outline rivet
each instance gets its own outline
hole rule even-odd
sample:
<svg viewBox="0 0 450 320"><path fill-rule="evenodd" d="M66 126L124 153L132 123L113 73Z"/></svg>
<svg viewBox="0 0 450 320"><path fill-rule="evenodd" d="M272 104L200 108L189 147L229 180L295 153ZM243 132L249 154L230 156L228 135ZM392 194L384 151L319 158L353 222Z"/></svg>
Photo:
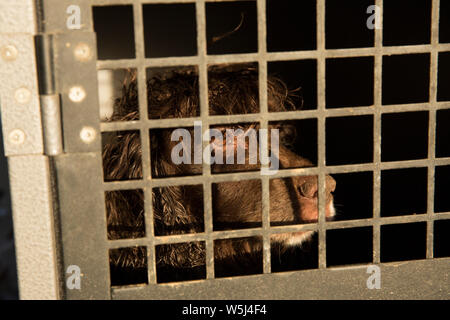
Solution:
<svg viewBox="0 0 450 320"><path fill-rule="evenodd" d="M26 88L20 88L15 91L15 101L21 104L25 104L29 102L31 98L31 91Z"/></svg>
<svg viewBox="0 0 450 320"><path fill-rule="evenodd" d="M12 61L16 60L18 55L18 51L16 47L12 45L8 45L3 47L0 49L0 55L4 61Z"/></svg>
<svg viewBox="0 0 450 320"><path fill-rule="evenodd" d="M87 126L85 128L84 126L80 132L80 137L83 142L87 144L88 144L94 141L96 136L96 131L94 128Z"/></svg>
<svg viewBox="0 0 450 320"><path fill-rule="evenodd" d="M79 86L73 86L69 91L69 97L71 101L76 102L80 102L84 100L86 96L86 93L83 87Z"/></svg>
<svg viewBox="0 0 450 320"><path fill-rule="evenodd" d="M22 130L18 129L15 129L11 131L9 135L9 140L12 144L16 145L20 145L24 143L25 139L25 134Z"/></svg>
<svg viewBox="0 0 450 320"><path fill-rule="evenodd" d="M77 60L82 61L82 62L87 61L91 59L91 50L89 46L85 43L79 43L74 50L74 54Z"/></svg>

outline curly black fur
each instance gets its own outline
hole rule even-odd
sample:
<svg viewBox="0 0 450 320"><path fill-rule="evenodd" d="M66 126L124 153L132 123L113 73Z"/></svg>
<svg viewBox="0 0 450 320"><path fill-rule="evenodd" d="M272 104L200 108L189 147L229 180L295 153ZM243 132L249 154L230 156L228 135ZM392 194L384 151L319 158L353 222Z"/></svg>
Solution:
<svg viewBox="0 0 450 320"><path fill-rule="evenodd" d="M156 235L165 235L204 232L203 207L201 187L179 186L153 189L154 226ZM221 115L254 113L259 112L258 72L252 67L241 67L239 71L222 68L210 68L208 80L209 111L211 115ZM156 76L149 80L147 93L149 114L149 119L192 117L199 115L199 100L197 75L193 72L175 72L169 77ZM108 232L109 239L137 238L145 236L144 219L144 192L127 190L106 193L106 201ZM119 180L142 179L142 164L141 143L139 133L131 131L118 133L106 139L103 149L104 177L106 181ZM187 243L158 246L156 252L157 257L156 264L162 268L178 268L187 270L205 266L205 248L202 242ZM151 136L152 176L159 177L180 174L188 174L192 167L175 166L164 151L169 137L161 130ZM121 97L116 100L115 113L109 121L126 121L137 120L145 115L139 115L139 108L136 76L132 74L124 84ZM269 111L283 111L296 109L290 98L291 93L282 81L271 77L268 81L268 103ZM144 247L111 251L110 255L111 265L115 268L146 268L146 252ZM224 241L224 246L216 249L216 258L223 259L245 251L245 248L238 248Z"/></svg>

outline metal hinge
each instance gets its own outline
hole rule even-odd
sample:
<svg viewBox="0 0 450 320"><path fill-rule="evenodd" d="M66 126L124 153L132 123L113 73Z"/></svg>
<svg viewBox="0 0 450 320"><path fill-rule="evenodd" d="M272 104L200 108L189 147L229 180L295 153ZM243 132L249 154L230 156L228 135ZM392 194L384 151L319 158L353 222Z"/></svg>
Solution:
<svg viewBox="0 0 450 320"><path fill-rule="evenodd" d="M55 74L53 58L53 39L52 35L41 35L36 35L35 40L37 67L42 123L44 146L44 154L51 156L54 156L63 153L63 138L61 120L61 112L60 95L55 92L55 83L54 74Z"/></svg>

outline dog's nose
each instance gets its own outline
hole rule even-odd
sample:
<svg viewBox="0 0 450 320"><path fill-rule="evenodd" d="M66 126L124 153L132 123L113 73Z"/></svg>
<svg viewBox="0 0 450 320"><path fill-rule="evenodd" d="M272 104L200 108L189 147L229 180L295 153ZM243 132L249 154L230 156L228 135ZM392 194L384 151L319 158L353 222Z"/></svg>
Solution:
<svg viewBox="0 0 450 320"><path fill-rule="evenodd" d="M298 187L301 195L304 197L309 198L317 198L318 196L318 180L317 176L310 176L303 180ZM336 188L336 183L335 179L328 175L326 177L326 193L328 194L334 192Z"/></svg>

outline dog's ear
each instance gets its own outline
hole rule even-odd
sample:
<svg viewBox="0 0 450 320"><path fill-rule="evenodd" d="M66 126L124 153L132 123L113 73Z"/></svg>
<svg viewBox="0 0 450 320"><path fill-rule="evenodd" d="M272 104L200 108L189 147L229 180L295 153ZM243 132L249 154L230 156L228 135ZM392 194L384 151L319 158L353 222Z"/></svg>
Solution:
<svg viewBox="0 0 450 320"><path fill-rule="evenodd" d="M114 110L114 114L109 121L130 121L139 119L139 103L138 99L137 76L137 72L134 70L128 70L124 78L122 85L122 90L121 94L119 98L115 99Z"/></svg>
<svg viewBox="0 0 450 320"><path fill-rule="evenodd" d="M142 190L121 190L119 191L110 191L105 193L108 230L108 237L110 240L121 239L140 238L145 236L144 199Z"/></svg>
<svg viewBox="0 0 450 320"><path fill-rule="evenodd" d="M155 230L158 235L163 235L193 233L203 232L203 212L194 212L187 206L189 194L183 186L175 186L173 187L155 188L153 192L153 201ZM179 268L192 268L205 265L205 256L206 256L204 243L200 242L185 243L165 245L157 247L157 264L164 266L164 265Z"/></svg>
<svg viewBox="0 0 450 320"><path fill-rule="evenodd" d="M158 246L156 249L156 254L157 258L156 262L160 267L168 266L178 268L193 268L206 265L206 251L204 242L190 242L186 243L173 244Z"/></svg>
<svg viewBox="0 0 450 320"><path fill-rule="evenodd" d="M172 187L153 188L153 200L155 231L158 235L167 235L202 232L203 230L203 210L199 209L204 206L199 206L196 208L192 208L189 203L189 193L184 186L170 186Z"/></svg>
<svg viewBox="0 0 450 320"><path fill-rule="evenodd" d="M156 188L152 191L155 234L162 235L190 233L204 231L202 210L194 211L188 202L190 194L182 185L161 188ZM144 196L142 190L123 190L121 191L107 192L105 196L109 239L135 238L145 236L144 217ZM103 160L105 180L126 180L142 178L142 160L140 136L136 131L128 133L119 133L110 137L108 142L103 146ZM168 251L159 257L161 263L172 266L185 267L192 267L204 265L205 253L201 243L196 242L191 243L172 245L162 247ZM112 253L111 258L111 264L122 267L145 267L145 255L135 250L124 250L119 253ZM153 154L153 173L162 176L172 172L174 166L164 159L162 153L158 152Z"/></svg>
<svg viewBox="0 0 450 320"><path fill-rule="evenodd" d="M303 107L304 102L302 94L302 88L297 88L292 90L288 88L286 84L282 80L275 76L268 76L267 87L268 108L270 112L279 112L301 110Z"/></svg>
<svg viewBox="0 0 450 320"><path fill-rule="evenodd" d="M143 206L143 194L142 190L123 190L119 191L113 191L105 193L108 229L108 239L135 238L144 236L145 232L143 222L144 209ZM138 132L120 132L106 138L106 142L103 147L103 163L104 177L105 181L142 179L141 144Z"/></svg>
<svg viewBox="0 0 450 320"><path fill-rule="evenodd" d="M105 181L120 180L125 180L142 179L142 158L141 143L139 133L134 131L129 132L120 132L116 134L111 134L109 137L105 137L106 142L103 148L103 152L102 156L103 160L104 177Z"/></svg>
<svg viewBox="0 0 450 320"><path fill-rule="evenodd" d="M107 217L108 233L108 239L138 238L145 236L143 197L143 192L140 190L120 190L120 191L105 192L105 200ZM103 148L103 159L104 177L106 181L111 180L119 180L136 179L142 177L142 170L140 144L138 133L119 133L114 135L109 136ZM145 267L146 256L145 249L141 247L136 247L110 252L110 262L112 266L123 268L141 268Z"/></svg>
<svg viewBox="0 0 450 320"><path fill-rule="evenodd" d="M153 210L155 233L157 235L168 235L203 232L204 228L204 219L203 206L197 203L191 206L190 203L194 197L193 192L184 186L172 186L166 187L154 188L152 193L153 197ZM204 244L197 242L166 245L158 247L157 256L157 263L164 265L176 267L190 268L200 266L205 264L205 253ZM159 152L152 152L152 171L154 176L161 177L168 176L176 171L175 165L171 161L164 158L160 148L158 148Z"/></svg>

